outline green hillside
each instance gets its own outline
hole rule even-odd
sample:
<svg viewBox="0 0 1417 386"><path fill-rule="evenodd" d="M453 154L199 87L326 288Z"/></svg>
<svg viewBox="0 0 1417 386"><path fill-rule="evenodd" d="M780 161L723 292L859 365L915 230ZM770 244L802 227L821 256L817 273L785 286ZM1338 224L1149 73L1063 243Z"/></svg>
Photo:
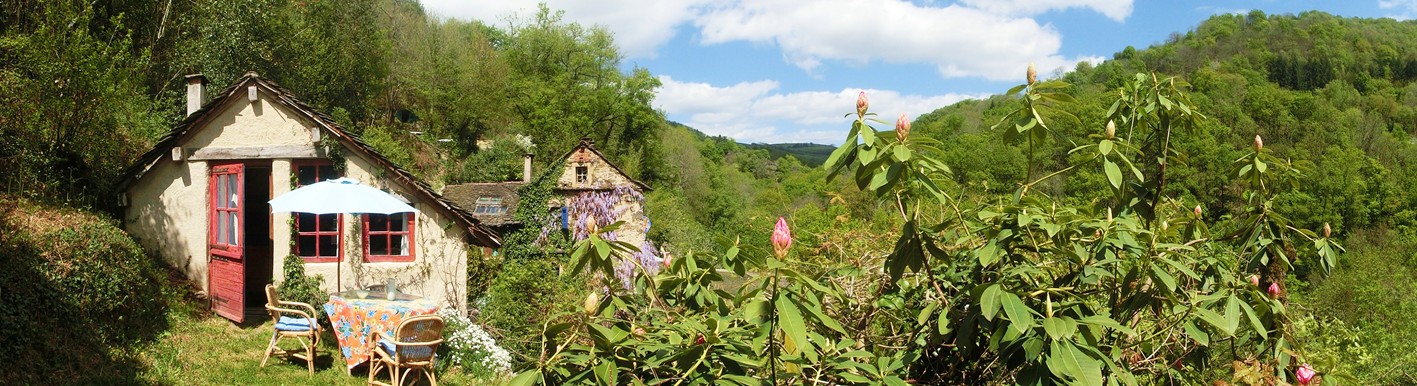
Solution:
<svg viewBox="0 0 1417 386"><path fill-rule="evenodd" d="M834 149L835 151L835 146L806 143L786 143L772 144L755 143L744 145L749 149L763 149L768 151L771 159L777 159L785 155L792 155L804 164L810 167L817 167L821 166Z"/></svg>
<svg viewBox="0 0 1417 386"><path fill-rule="evenodd" d="M1351 249L1332 276L1324 277L1316 266L1296 263L1290 283L1304 283L1308 291L1293 299L1309 319L1297 339L1319 339L1305 346L1337 361L1354 360L1340 366L1366 384L1395 384L1414 376L1414 345L1400 341L1411 334L1414 319L1393 313L1415 303L1387 296L1413 293L1409 285L1391 286L1417 274L1417 262L1408 257L1417 234L1417 173L1417 147L1412 141L1417 123L1417 23L1383 19L1344 18L1318 12L1295 15L1268 15L1253 11L1246 15L1217 15L1188 32L1176 34L1166 42L1144 49L1126 47L1098 66L1082 64L1061 78L1072 85L1062 91L1078 101L1061 107L1073 117L1055 117L1044 140L1034 143L1035 170L1028 170L1029 142L1014 135L1014 120L1000 120L1021 105L1016 98L998 96L980 101L964 101L917 118L915 132L940 140L955 183L1004 195L1045 171L1060 170L1085 159L1068 151L1101 135L1119 90L1131 85L1154 87L1151 79L1135 79L1136 72L1152 72L1163 80L1171 76L1189 92L1190 102L1205 119L1171 132L1176 151L1166 175L1166 193L1207 209L1205 218L1244 218L1244 195L1235 183L1234 162L1251 149L1257 135L1277 159L1299 171L1281 186L1292 189L1278 195L1270 208L1284 215L1290 227L1317 230L1327 224L1350 241ZM1051 193L1087 203L1109 195L1108 177L1101 168L1087 167L1068 171L1063 178L1038 186ZM1132 128L1119 122L1118 136L1130 135Z"/></svg>

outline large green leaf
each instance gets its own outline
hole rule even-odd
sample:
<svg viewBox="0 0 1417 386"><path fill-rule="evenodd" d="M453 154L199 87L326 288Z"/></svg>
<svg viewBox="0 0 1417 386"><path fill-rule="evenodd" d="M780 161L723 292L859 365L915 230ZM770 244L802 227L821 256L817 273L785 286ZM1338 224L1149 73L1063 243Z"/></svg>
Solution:
<svg viewBox="0 0 1417 386"><path fill-rule="evenodd" d="M1252 328L1263 337L1267 335L1268 331L1258 317L1256 311L1246 302L1242 301L1238 303L1250 322Z"/></svg>
<svg viewBox="0 0 1417 386"><path fill-rule="evenodd" d="M1175 278L1164 270L1160 265L1152 265L1151 268L1153 278L1161 282L1168 292L1174 292L1176 288Z"/></svg>
<svg viewBox="0 0 1417 386"><path fill-rule="evenodd" d="M996 241L991 240L975 252L981 265L985 267L989 267L999 260L1003 254L1001 250L998 247Z"/></svg>
<svg viewBox="0 0 1417 386"><path fill-rule="evenodd" d="M1071 343L1067 341L1058 341L1050 345L1050 351L1047 362L1049 368L1055 376L1066 381L1072 385L1099 386L1103 384L1102 369L1103 365L1093 358L1088 356Z"/></svg>
<svg viewBox="0 0 1417 386"><path fill-rule="evenodd" d="M1034 325L1034 321L1031 309L1026 305L1022 301L1018 296L1011 292L1002 292L1000 296L1000 301L1006 315L1010 322L1012 327L1020 333L1025 332Z"/></svg>
<svg viewBox="0 0 1417 386"><path fill-rule="evenodd" d="M905 162L910 160L912 156L912 152L910 148L902 144L894 147L893 151L893 155L896 160L900 162Z"/></svg>
<svg viewBox="0 0 1417 386"><path fill-rule="evenodd" d="M1172 260L1168 258L1162 257L1160 260L1175 268L1182 273L1195 280L1200 280L1201 278L1199 275L1189 268L1179 262Z"/></svg>
<svg viewBox="0 0 1417 386"><path fill-rule="evenodd" d="M1239 305L1240 301L1233 293L1227 300L1225 317L1226 325L1225 329L1229 335L1233 335L1238 330L1240 319L1240 312Z"/></svg>
<svg viewBox="0 0 1417 386"><path fill-rule="evenodd" d="M1071 317L1063 316L1056 316L1052 317L1048 317L1043 320L1042 325L1049 337L1055 340L1065 340L1069 338L1076 332L1077 324Z"/></svg>
<svg viewBox="0 0 1417 386"><path fill-rule="evenodd" d="M1104 159L1104 171L1109 183L1116 189L1121 189L1122 177L1121 172L1117 164L1116 164L1109 159Z"/></svg>
<svg viewBox="0 0 1417 386"><path fill-rule="evenodd" d="M1078 320L1079 322L1091 325L1105 327L1113 329L1117 331L1122 332L1131 336L1136 336L1137 334L1134 330L1121 324L1109 317L1104 315L1091 315Z"/></svg>
<svg viewBox="0 0 1417 386"><path fill-rule="evenodd" d="M1234 331L1233 329L1227 329L1228 325L1225 318L1217 312L1204 308L1196 308L1196 315L1203 320L1228 336L1232 336Z"/></svg>
<svg viewBox="0 0 1417 386"><path fill-rule="evenodd" d="M803 304L800 308L807 310L824 326L832 330L842 334L846 334L846 332L839 322L822 311L817 305L811 304Z"/></svg>
<svg viewBox="0 0 1417 386"><path fill-rule="evenodd" d="M796 304L788 296L783 296L778 298L775 304L778 315L778 324L784 333L789 336L799 352L805 351L811 348L810 343L807 339L807 328L803 320L802 314Z"/></svg>
<svg viewBox="0 0 1417 386"><path fill-rule="evenodd" d="M537 369L532 369L519 374L508 383L509 386L532 386L537 384L540 379L540 373Z"/></svg>
<svg viewBox="0 0 1417 386"><path fill-rule="evenodd" d="M980 300L981 312L985 319L992 321L998 313L1000 309L1000 295L1002 291L998 283L992 283L985 286L980 296Z"/></svg>
<svg viewBox="0 0 1417 386"><path fill-rule="evenodd" d="M1194 321L1187 321L1183 323L1183 329L1189 337L1202 346L1208 346L1210 342L1209 335L1195 325Z"/></svg>

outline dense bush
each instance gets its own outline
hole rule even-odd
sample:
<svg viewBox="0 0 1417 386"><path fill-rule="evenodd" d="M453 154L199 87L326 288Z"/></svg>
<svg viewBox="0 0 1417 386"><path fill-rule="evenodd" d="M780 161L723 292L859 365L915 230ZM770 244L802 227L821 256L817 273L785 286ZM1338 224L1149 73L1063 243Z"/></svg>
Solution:
<svg viewBox="0 0 1417 386"><path fill-rule="evenodd" d="M581 292L580 286L560 277L555 260L537 259L506 261L487 294L486 301L481 311L481 318L499 338L500 343L512 352L522 355L533 355L540 345L539 332L545 323L560 313L572 308ZM529 358L522 357L516 359L525 360Z"/></svg>
<svg viewBox="0 0 1417 386"><path fill-rule="evenodd" d="M151 340L166 328L165 312L169 295L163 291L167 276L114 221L87 212L40 206L28 201L0 195L0 262L0 341L6 342L7 382L30 383L82 383L129 378L136 365L128 351L132 344Z"/></svg>

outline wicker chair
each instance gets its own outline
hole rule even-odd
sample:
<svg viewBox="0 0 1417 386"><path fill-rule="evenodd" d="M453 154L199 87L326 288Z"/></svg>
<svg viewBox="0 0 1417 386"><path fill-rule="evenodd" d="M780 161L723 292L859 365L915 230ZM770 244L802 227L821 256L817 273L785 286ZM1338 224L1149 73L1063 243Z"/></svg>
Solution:
<svg viewBox="0 0 1417 386"><path fill-rule="evenodd" d="M421 371L419 375L427 373L431 385L437 386L437 381L434 372L435 361L434 354L443 341L442 336L445 323L443 319L436 315L420 315L403 320L393 331L393 338L376 329L370 339L371 354L368 378L369 384L389 386L401 385L415 369ZM375 375L385 369L390 373L390 383L375 382Z"/></svg>
<svg viewBox="0 0 1417 386"><path fill-rule="evenodd" d="M314 317L316 313L312 306L305 303L280 300L275 286L269 283L265 288L268 301L265 307L275 323L273 334L269 344L265 351L261 366L265 366L269 358L274 354L304 359L311 374L313 375L315 358L321 332L320 325ZM279 348L278 341L288 337L296 338L303 347L303 352L292 352Z"/></svg>

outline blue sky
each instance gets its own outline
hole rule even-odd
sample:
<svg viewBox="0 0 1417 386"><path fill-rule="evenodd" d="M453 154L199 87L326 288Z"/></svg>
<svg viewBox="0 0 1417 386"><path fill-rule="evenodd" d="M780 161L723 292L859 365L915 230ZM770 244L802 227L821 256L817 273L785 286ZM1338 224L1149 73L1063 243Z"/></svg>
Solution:
<svg viewBox="0 0 1417 386"><path fill-rule="evenodd" d="M663 84L653 104L671 119L712 135L728 136L745 143L809 142L834 145L843 140L858 91L867 91L873 110L889 121L903 113L912 118L960 100L997 94L1022 81L1027 63L1036 63L1041 77L1051 77L1084 61L1103 61L1128 45L1141 49L1164 41L1171 33L1185 33L1213 14L1259 11L1272 15L1317 10L1348 17L1389 17L1406 20L1417 16L1417 0L1320 0L1158 1L1106 0L604 0L546 0L549 8L565 11L565 20L606 28L615 35L627 68L643 67L660 77ZM538 8L535 0L422 0L426 10L440 17L480 20L500 27L525 19Z"/></svg>

